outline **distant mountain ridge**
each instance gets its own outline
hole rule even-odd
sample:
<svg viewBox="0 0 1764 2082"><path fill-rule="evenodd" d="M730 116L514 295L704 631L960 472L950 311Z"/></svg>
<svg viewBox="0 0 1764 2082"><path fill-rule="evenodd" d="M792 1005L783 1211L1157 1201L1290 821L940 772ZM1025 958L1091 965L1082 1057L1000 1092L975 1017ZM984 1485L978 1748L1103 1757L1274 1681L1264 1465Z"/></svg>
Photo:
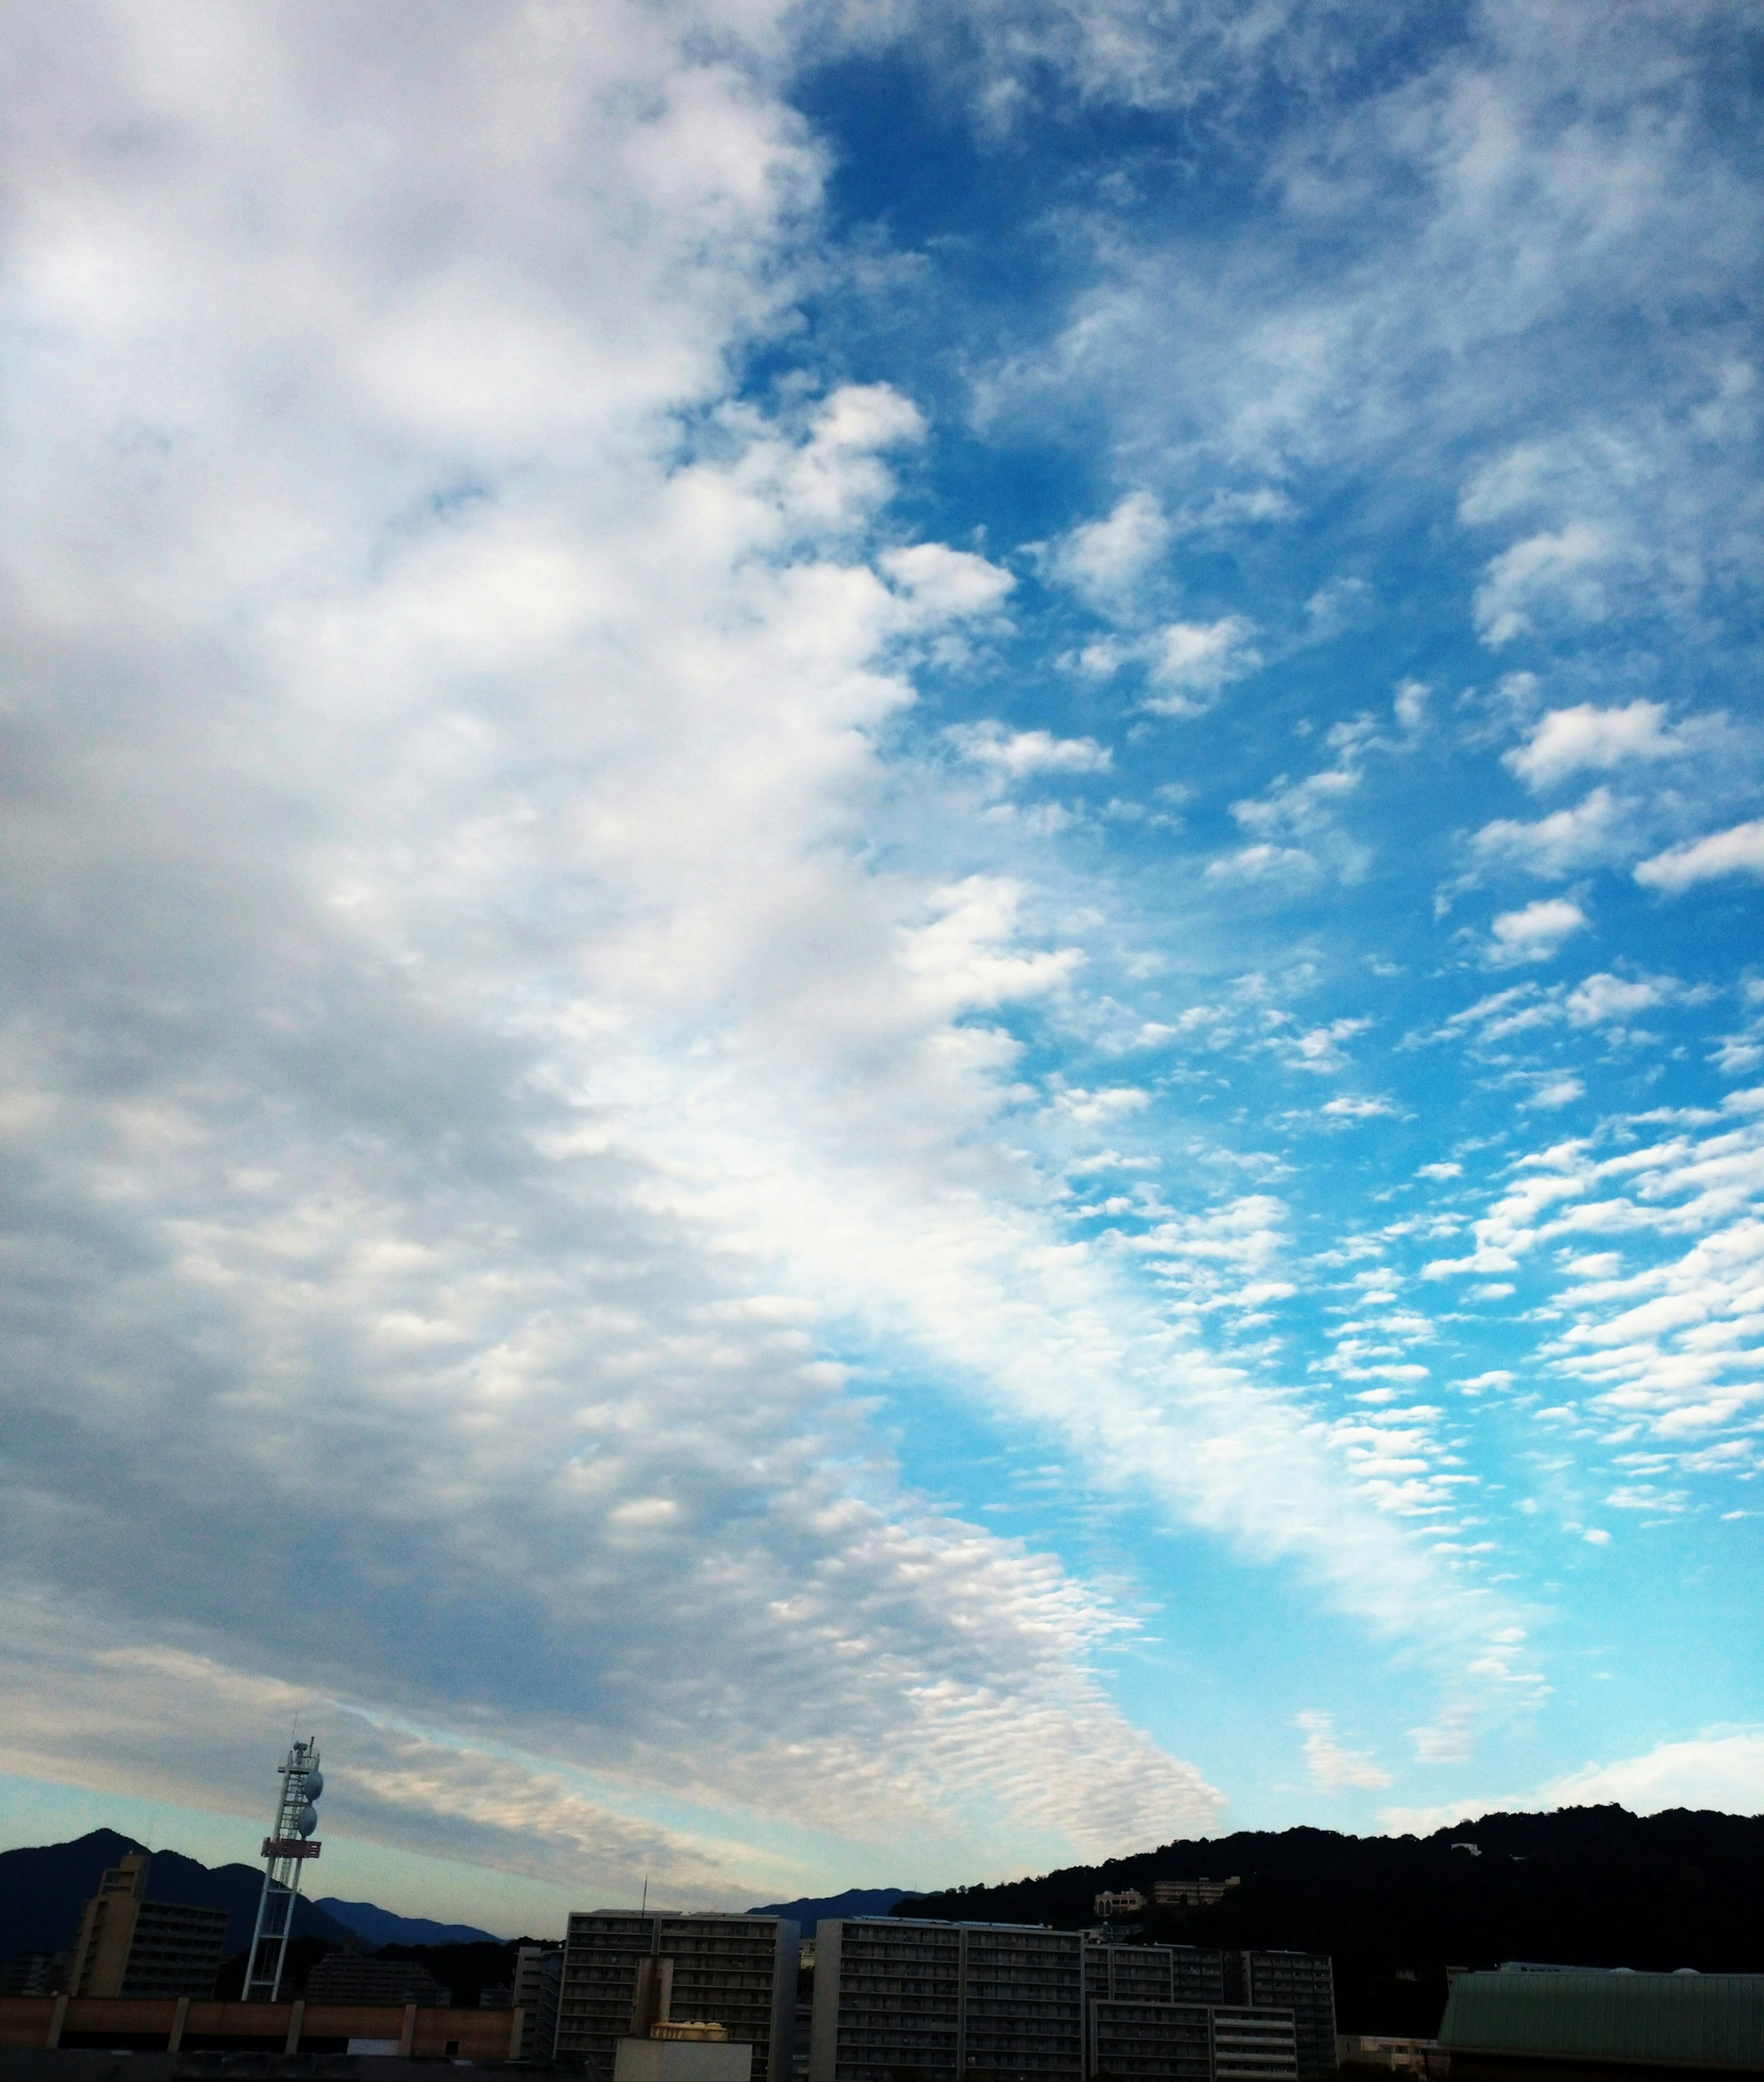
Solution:
<svg viewBox="0 0 1764 2082"><path fill-rule="evenodd" d="M426 1918L402 1916L367 1902L346 1902L333 1897L322 1897L315 1905L337 1922L356 1932L371 1948L389 1945L429 1945L485 1943L500 1945L506 1941L478 1927L438 1922Z"/></svg>
<svg viewBox="0 0 1764 2082"><path fill-rule="evenodd" d="M803 1937L813 1937L821 1919L888 1916L902 1901L916 1901L920 1897L899 1888L852 1889L834 1897L802 1899L790 1902L766 1905L746 1911L754 1915L777 1915L798 1922Z"/></svg>
<svg viewBox="0 0 1764 2082"><path fill-rule="evenodd" d="M85 1905L95 1892L102 1874L129 1853L144 1852L147 1847L114 1831L102 1828L67 1843L0 1852L0 1962L27 1950L65 1950L75 1942ZM148 1897L224 1909L228 1915L227 1951L230 1956L250 1944L263 1884L263 1867L235 1862L213 1869L172 1850L151 1852ZM469 1927L437 1924L425 1919L398 1917L370 1903L320 1903L302 1897L297 1905L293 1934L341 1945L354 1937L375 1949L382 1944L461 1941L428 1934L442 1931L476 1941L489 1936Z"/></svg>

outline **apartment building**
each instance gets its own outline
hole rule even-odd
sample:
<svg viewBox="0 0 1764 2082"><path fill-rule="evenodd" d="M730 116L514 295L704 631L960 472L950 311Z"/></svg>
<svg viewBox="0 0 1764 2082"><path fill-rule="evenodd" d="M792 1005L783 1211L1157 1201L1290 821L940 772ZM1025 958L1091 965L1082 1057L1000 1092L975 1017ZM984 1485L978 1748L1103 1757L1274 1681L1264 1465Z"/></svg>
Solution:
<svg viewBox="0 0 1764 2082"><path fill-rule="evenodd" d="M146 1899L150 1858L139 1853L129 1855L103 1875L98 1893L86 1907L65 1986L81 1998L212 1998L225 1949L228 1916L224 1910Z"/></svg>
<svg viewBox="0 0 1764 2082"><path fill-rule="evenodd" d="M1217 2006L1224 2004L1235 1988L1233 1956L1221 1950L1187 1946L1134 1946L1105 1944L1088 1945L1085 1953L1086 1999L1148 2001L1167 2004Z"/></svg>
<svg viewBox="0 0 1764 2082"><path fill-rule="evenodd" d="M510 1991L513 2007L522 2012L521 2058L550 2059L554 2054L564 1955L562 1946L553 1942L520 1946Z"/></svg>
<svg viewBox="0 0 1764 2082"><path fill-rule="evenodd" d="M1294 2017L1290 2011L1259 2008L1219 2008L1210 2012L1212 2082L1298 2082L1302 2074Z"/></svg>
<svg viewBox="0 0 1764 2082"><path fill-rule="evenodd" d="M1211 2009L1203 2005L1149 2000L1118 2000L1101 1996L1088 2004L1088 2074L1093 2078L1108 2078L1108 2082L1212 2082Z"/></svg>
<svg viewBox="0 0 1764 2082"><path fill-rule="evenodd" d="M721 2023L730 2042L752 2047L751 2082L789 2082L799 1935L796 1924L778 1917L597 1911L570 1916L557 1998L556 2055L581 2060L596 2082L611 2082L619 2040L649 2038L653 2025L678 2020Z"/></svg>
<svg viewBox="0 0 1764 2082"><path fill-rule="evenodd" d="M1240 1886L1240 1875L1218 1881L1202 1875L1194 1879L1160 1880L1153 1883L1152 1897L1155 1905L1161 1907L1189 1907L1215 1905L1224 1899L1227 1890Z"/></svg>
<svg viewBox="0 0 1764 2082"><path fill-rule="evenodd" d="M1314 2082L1332 2070L1336 2063L1336 2024L1332 1962L1328 1957L1283 1951L1244 1951L1236 1955L1236 1985L1227 1991L1232 2000L1250 2010L1289 2012L1294 2022L1299 2082Z"/></svg>
<svg viewBox="0 0 1764 2082"><path fill-rule="evenodd" d="M946 1923L905 1918L824 1920L819 1924L808 2082L890 2082L890 2071L918 2070L931 2082L947 2082L974 2069L1011 2082L1084 2082L1086 1945L1081 1934L1030 1926Z"/></svg>

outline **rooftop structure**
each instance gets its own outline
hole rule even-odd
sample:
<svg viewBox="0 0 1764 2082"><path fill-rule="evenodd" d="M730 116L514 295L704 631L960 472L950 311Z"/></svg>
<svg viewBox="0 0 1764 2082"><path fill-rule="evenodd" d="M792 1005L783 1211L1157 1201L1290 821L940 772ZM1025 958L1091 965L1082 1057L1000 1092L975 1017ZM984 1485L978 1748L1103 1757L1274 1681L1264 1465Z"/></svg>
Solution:
<svg viewBox="0 0 1764 2082"><path fill-rule="evenodd" d="M1514 2082L1520 2077L1586 2073L1593 2062L1606 2074L1764 2071L1764 1975L1636 1973L1532 1970L1460 1975L1450 1987L1438 2042L1450 2055L1454 2082Z"/></svg>
<svg viewBox="0 0 1764 2082"><path fill-rule="evenodd" d="M320 1856L321 1845L313 1839L318 1822L316 1802L325 1789L317 1744L296 1740L277 1771L280 1779L269 1835L263 1840L260 1854L265 1861L265 1877L245 1976L245 2000L276 2002L280 1998L288 1939L292 1936L294 1910L305 1862Z"/></svg>
<svg viewBox="0 0 1764 2082"><path fill-rule="evenodd" d="M133 2000L82 1998L64 1994L52 1997L0 1997L0 2049L15 2050L131 2052L138 2055L250 2054L257 2058L376 2051L393 2056L498 2061L508 2058L520 2020L504 2012L402 2006L322 2004L306 2000L270 2004L179 1999Z"/></svg>

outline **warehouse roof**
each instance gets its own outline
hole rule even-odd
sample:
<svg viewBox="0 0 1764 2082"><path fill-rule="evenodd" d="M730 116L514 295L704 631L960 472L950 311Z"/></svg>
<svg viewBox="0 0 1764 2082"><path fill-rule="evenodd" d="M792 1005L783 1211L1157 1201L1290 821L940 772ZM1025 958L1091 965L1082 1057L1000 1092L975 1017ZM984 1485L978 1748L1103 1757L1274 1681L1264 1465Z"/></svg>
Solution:
<svg viewBox="0 0 1764 2082"><path fill-rule="evenodd" d="M1686 1975L1610 1972L1526 1973L1483 1972L1459 1975L1452 1984L1438 2038L1442 2046L1456 2050L1547 2055L1670 2066L1764 2067L1764 1975Z"/></svg>

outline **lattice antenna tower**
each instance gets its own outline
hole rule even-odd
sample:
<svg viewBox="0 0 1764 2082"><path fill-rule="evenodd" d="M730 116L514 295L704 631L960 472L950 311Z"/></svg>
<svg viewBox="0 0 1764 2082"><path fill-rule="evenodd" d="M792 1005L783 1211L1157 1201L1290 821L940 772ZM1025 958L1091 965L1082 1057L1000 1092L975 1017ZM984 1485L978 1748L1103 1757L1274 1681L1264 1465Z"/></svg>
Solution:
<svg viewBox="0 0 1764 2082"><path fill-rule="evenodd" d="M288 1946L305 1861L319 1856L321 1845L313 1839L318 1818L315 1803L324 1789L318 1744L296 1739L277 1772L280 1781L272 1831L261 1846L266 1869L243 1991L245 2000L278 2000Z"/></svg>

